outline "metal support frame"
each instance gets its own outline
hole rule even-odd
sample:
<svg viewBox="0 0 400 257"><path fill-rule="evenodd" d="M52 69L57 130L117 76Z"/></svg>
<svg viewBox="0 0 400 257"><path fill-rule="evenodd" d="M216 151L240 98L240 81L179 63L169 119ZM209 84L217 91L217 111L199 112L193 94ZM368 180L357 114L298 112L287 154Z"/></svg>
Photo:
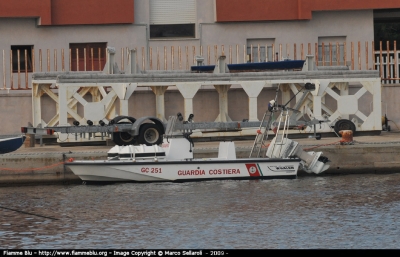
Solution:
<svg viewBox="0 0 400 257"><path fill-rule="evenodd" d="M150 87L156 95L157 117L165 121L164 93L172 86L176 86L184 98L184 118L193 112L193 98L202 86L214 87L220 95L219 102L219 114L216 120L222 122L231 121L228 112L228 91L233 85L242 87L249 98L249 121L258 121L257 99L261 91L265 88L275 89L277 85L280 85L282 103L286 103L292 94L296 94L305 83L312 83L316 85L316 90L311 93L296 95L296 101L293 106L301 112L295 114L296 120L306 116L310 119L324 120L328 117L330 121L346 118L351 115L358 117L357 131L381 130L381 85L378 71L367 71L331 70L325 69L320 71L314 70L314 66L306 63L303 71L257 72L230 73L225 69L224 58L220 58L217 73L161 72L147 72L137 73L132 66L130 74L72 73L59 73L55 74L43 73L34 74L32 87L33 125L36 126L40 123L47 125L68 125L68 118L71 117L83 124L89 119L97 122L101 119L114 117L117 113L115 107L116 100L120 99L120 108L119 115L128 115L128 100L137 87ZM45 94L49 95L59 107L57 115L47 122L42 121L41 114L41 97ZM369 115L362 113L358 107L358 102L367 91L372 94L373 109ZM328 95L338 102L335 110L324 101ZM348 87L353 84L358 84L361 88L353 95L349 95ZM84 106L83 116L79 115L75 108L78 103ZM333 131L330 124L321 126L320 132L325 132ZM242 131L241 135L254 135L257 125L253 130ZM91 93L93 97L92 103L84 99L85 93ZM55 85L59 93L52 89L49 85ZM334 87L339 88L339 93L335 92ZM194 137L202 135L194 133ZM132 56L136 53L132 51ZM111 89L107 91L106 87Z"/></svg>

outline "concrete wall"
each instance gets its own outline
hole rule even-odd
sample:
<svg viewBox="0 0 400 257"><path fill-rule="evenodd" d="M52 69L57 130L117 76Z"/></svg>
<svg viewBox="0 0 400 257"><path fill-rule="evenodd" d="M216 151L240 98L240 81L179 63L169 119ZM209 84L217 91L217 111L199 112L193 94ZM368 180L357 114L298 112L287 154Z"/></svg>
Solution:
<svg viewBox="0 0 400 257"><path fill-rule="evenodd" d="M7 134L15 134L20 133L20 126L27 126L29 121L32 121L32 98L30 92L23 92L19 91L10 93L9 94L5 91L0 91L0 119L1 121L0 134L4 135Z"/></svg>

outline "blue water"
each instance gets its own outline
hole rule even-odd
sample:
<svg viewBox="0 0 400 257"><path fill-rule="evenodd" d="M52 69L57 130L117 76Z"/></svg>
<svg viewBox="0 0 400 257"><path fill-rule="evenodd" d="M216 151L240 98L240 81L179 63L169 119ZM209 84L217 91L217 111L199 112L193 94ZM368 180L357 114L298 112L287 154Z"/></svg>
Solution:
<svg viewBox="0 0 400 257"><path fill-rule="evenodd" d="M0 188L0 248L36 249L51 248L73 249L88 248L100 249L107 248L136 248L150 249L154 248L249 249L255 248L282 249L313 249L318 248L339 249L400 249L400 174L388 174L386 175L359 175L312 177L302 177L292 180L245 181L217 181L182 183L116 184L103 186L81 185L74 185L7 187Z"/></svg>

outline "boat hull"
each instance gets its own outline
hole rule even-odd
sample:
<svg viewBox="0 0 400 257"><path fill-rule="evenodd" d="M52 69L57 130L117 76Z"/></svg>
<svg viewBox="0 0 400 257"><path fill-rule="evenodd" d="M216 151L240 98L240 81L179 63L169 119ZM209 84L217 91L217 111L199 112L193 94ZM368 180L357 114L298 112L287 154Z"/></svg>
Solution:
<svg viewBox="0 0 400 257"><path fill-rule="evenodd" d="M207 161L199 160L177 161L144 162L122 161L76 161L66 164L72 171L76 175L86 182L96 182L100 183L109 182L163 182L167 181L174 182L179 182L209 180L234 179L244 180L249 179L255 179L296 178L300 160L298 159L238 159L236 160L219 160L215 161L211 160Z"/></svg>
<svg viewBox="0 0 400 257"><path fill-rule="evenodd" d="M19 137L4 138L0 139L0 154L10 153L11 152L15 151L21 147L24 142L26 137L24 136L17 136Z"/></svg>

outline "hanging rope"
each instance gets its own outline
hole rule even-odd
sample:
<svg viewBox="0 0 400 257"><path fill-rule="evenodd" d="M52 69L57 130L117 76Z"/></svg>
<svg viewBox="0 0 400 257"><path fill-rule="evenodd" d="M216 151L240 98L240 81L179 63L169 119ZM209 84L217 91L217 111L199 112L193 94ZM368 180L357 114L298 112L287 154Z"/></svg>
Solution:
<svg viewBox="0 0 400 257"><path fill-rule="evenodd" d="M339 141L335 142L326 144L323 144L308 148L305 148L302 150L307 151L308 151L319 147L332 145L336 145L340 144L341 141Z"/></svg>
<svg viewBox="0 0 400 257"><path fill-rule="evenodd" d="M0 168L0 170L6 171L21 172L34 171L43 170L56 167L62 165L66 164L64 163L72 162L73 160L73 158L69 158L68 161L64 162L60 162L50 165L41 167L33 168L16 169L12 168Z"/></svg>

